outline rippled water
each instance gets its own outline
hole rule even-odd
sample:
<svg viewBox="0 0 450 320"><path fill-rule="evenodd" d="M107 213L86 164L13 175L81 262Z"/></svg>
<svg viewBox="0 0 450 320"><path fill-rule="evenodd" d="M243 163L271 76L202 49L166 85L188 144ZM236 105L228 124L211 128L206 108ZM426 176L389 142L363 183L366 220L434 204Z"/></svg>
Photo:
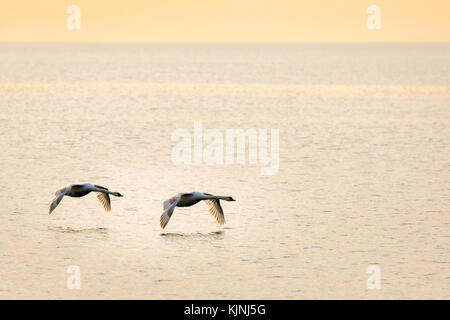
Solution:
<svg viewBox="0 0 450 320"><path fill-rule="evenodd" d="M231 298L277 299L330 298L450 298L450 162L450 45L16 45L0 44L0 218L0 298L144 298L161 299L194 298L214 299ZM202 121L204 129L280 129L280 165L277 175L260 175L260 165L173 165L171 133L181 127L193 132L194 120ZM234 197L237 202L222 202L228 224L217 226L203 203L189 208L177 208L166 230L159 227L162 202L178 192L201 191ZM93 194L79 199L66 197L51 216L47 212L55 191L69 183L93 182L123 193L123 198L112 198L112 211L106 214ZM381 289L368 290L366 268L374 263L381 269ZM66 285L68 265L80 266L82 288L69 290Z"/></svg>

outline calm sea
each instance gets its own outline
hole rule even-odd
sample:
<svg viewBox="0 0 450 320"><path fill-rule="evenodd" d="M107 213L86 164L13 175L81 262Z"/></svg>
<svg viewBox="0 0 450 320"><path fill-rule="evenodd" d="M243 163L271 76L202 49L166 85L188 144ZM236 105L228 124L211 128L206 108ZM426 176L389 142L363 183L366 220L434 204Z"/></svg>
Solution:
<svg viewBox="0 0 450 320"><path fill-rule="evenodd" d="M305 45L270 45L0 44L0 298L113 298L190 299L419 298L450 298L450 44ZM175 165L170 157L176 143L170 139L177 128L194 133L194 121L201 121L204 130L251 129L279 129L279 170L273 175L261 175L261 163ZM227 224L218 227L202 202L189 208L177 208L166 230L159 227L162 202L178 192L201 191L234 197L237 202L222 202ZM123 198L112 198L112 211L106 214L93 194L78 199L66 197L51 216L47 210L56 190L70 183L93 182L124 194ZM72 280L69 266L80 268L80 289L68 289L67 282ZM379 289L370 289L375 276L379 281Z"/></svg>

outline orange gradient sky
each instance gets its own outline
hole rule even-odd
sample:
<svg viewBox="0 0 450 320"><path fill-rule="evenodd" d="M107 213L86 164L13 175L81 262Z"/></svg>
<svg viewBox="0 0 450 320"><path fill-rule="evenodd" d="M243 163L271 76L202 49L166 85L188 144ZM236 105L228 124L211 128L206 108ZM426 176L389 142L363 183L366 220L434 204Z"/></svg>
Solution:
<svg viewBox="0 0 450 320"><path fill-rule="evenodd" d="M380 42L450 42L450 0L370 0L319 0L315 1L289 0L131 0L124 1L88 0L51 0L31 1L16 0L2 2L0 6L0 42ZM374 3L381 8L381 30L368 30L366 26L367 15L366 8ZM81 8L81 30L70 30L66 27L67 7L74 4Z"/></svg>

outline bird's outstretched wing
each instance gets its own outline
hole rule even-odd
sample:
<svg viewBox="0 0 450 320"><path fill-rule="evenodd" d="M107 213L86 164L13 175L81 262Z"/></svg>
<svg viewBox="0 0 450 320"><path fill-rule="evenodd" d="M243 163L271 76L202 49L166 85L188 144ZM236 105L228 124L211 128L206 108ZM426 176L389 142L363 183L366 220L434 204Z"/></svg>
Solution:
<svg viewBox="0 0 450 320"><path fill-rule="evenodd" d="M59 194L52 202L50 206L49 213L50 215L52 212L58 205L61 201L64 196L64 194Z"/></svg>
<svg viewBox="0 0 450 320"><path fill-rule="evenodd" d="M208 206L209 211L212 216L216 219L217 223L221 225L225 224L225 219L222 207L221 207L219 199L206 199L208 200L203 200Z"/></svg>
<svg viewBox="0 0 450 320"><path fill-rule="evenodd" d="M103 206L105 210L105 211L109 212L111 209L111 204L109 194L101 192L99 192L97 196L98 199Z"/></svg>
<svg viewBox="0 0 450 320"><path fill-rule="evenodd" d="M171 217L176 206L180 199L180 196L175 196L163 202L163 206L164 210L160 218L160 225L163 230L165 227L168 223Z"/></svg>

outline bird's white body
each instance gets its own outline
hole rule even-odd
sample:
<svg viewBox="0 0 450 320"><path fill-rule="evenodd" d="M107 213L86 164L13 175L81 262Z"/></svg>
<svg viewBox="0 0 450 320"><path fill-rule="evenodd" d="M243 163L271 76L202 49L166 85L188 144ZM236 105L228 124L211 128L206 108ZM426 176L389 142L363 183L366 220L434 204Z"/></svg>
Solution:
<svg viewBox="0 0 450 320"><path fill-rule="evenodd" d="M205 201L209 208L209 211L220 225L224 224L225 222L224 214L219 200L231 201L235 201L232 197L226 196L217 196L206 193L198 192L192 192L190 193L180 193L163 202L163 208L164 210L161 216L160 221L161 228L164 229L173 213L175 207L186 207L194 205L200 201Z"/></svg>
<svg viewBox="0 0 450 320"><path fill-rule="evenodd" d="M111 211L111 205L110 201L109 194L113 195L117 197L122 197L121 193L115 192L110 192L107 188L100 186L87 183L85 184L72 184L59 190L55 192L56 197L50 205L49 214L56 208L61 201L64 196L77 197L82 197L92 192L98 192L97 197L101 203L104 207L105 211Z"/></svg>

